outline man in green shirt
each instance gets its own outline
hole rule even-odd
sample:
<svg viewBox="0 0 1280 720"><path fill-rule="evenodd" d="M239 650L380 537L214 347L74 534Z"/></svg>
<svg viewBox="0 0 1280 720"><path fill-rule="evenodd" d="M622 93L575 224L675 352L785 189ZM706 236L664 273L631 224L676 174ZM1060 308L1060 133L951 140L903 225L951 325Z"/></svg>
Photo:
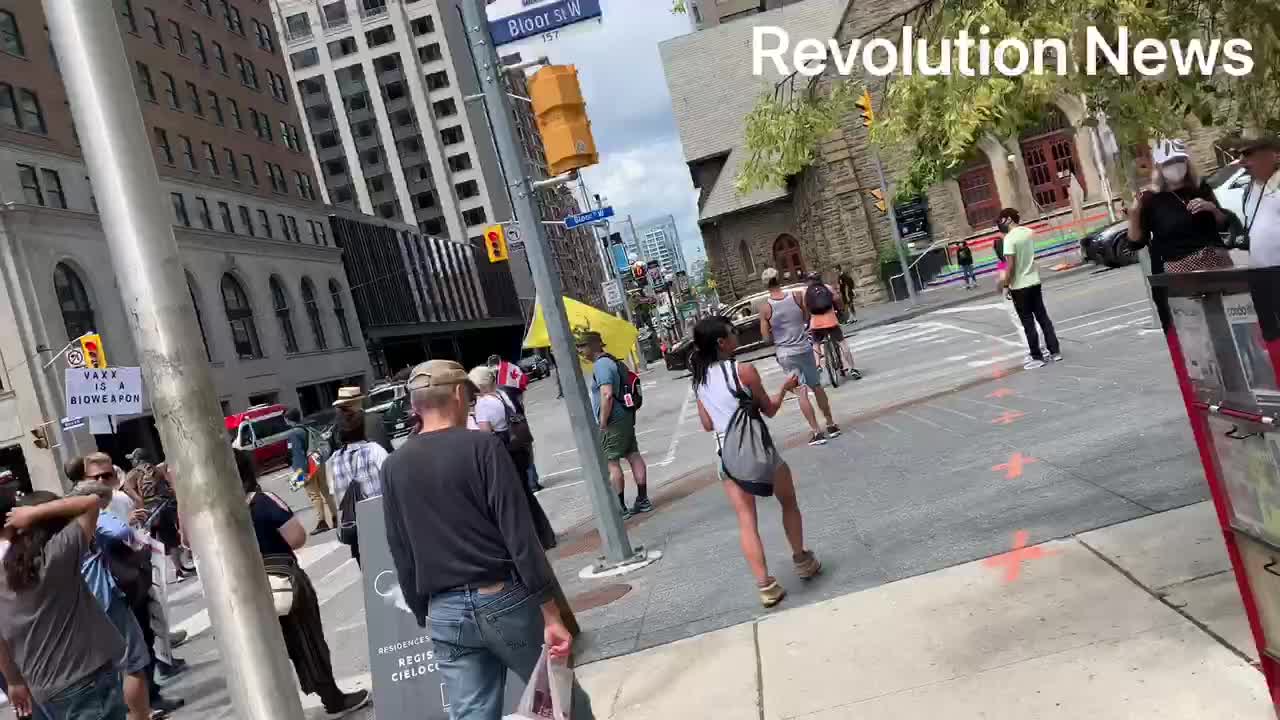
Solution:
<svg viewBox="0 0 1280 720"><path fill-rule="evenodd" d="M1024 328L1031 357L1023 368L1032 369L1044 367L1045 362L1040 345L1037 324L1044 335L1048 351L1054 361L1062 361L1059 342L1043 301L1042 286L1036 263L1033 231L1020 225L1020 214L1016 209L1006 208L1001 211L997 218L997 227L1002 234L1006 266L999 282L1001 289L1007 289Z"/></svg>

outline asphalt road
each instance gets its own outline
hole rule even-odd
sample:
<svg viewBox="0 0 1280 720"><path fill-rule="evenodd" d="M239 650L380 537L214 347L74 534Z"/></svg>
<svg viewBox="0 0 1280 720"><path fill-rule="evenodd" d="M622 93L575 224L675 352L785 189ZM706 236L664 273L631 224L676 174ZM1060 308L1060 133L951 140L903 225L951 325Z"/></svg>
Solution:
<svg viewBox="0 0 1280 720"><path fill-rule="evenodd" d="M1021 370L1025 348L1004 304L989 298L848 336L864 379L831 390L832 406L846 433L824 447L807 447L803 421L793 401L770 424L797 476L810 544L828 563L824 578L802 587L790 574L776 511L765 503L760 523L775 571L792 592L783 606L808 603L1009 549L1014 532L1026 529L1034 543L1185 504L1207 497L1161 334L1152 330L1141 276L1130 268L1067 278L1047 286L1046 301L1063 341L1066 362L1035 371ZM547 488L538 497L563 539L551 559L584 628L579 661L611 656L739 622L761 613L737 546L736 526L714 476L714 439L699 427L687 378L657 368L645 374L646 402L637 424L657 511L628 522L631 541L664 550L665 558L649 568L611 581L581 581L576 574L598 554L593 517L568 419L552 380L537 381L526 396L539 469ZM313 538L300 556L318 589L339 684L370 686L359 570L330 533ZM224 685L197 580L174 586L174 624L197 635L179 652L194 665L170 689L193 703L176 718L229 717ZM771 357L757 361L768 387L784 379ZM621 598L595 608L587 594L603 589L621 592ZM309 527L314 522L304 496L285 493ZM314 716L322 716L314 698L306 699ZM266 484L282 491L282 476Z"/></svg>

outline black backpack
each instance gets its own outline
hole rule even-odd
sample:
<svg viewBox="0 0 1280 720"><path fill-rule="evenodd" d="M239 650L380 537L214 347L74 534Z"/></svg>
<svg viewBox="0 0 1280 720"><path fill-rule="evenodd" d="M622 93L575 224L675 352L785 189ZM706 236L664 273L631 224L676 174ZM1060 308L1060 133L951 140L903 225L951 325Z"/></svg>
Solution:
<svg viewBox="0 0 1280 720"><path fill-rule="evenodd" d="M350 546L356 545L358 541L357 514L357 505L366 498L360 479L352 472L350 483L339 501L337 537L340 543ZM354 460L348 456L349 467L353 466Z"/></svg>
<svg viewBox="0 0 1280 720"><path fill-rule="evenodd" d="M806 291L805 298L805 304L810 314L817 315L822 315L832 311L834 307L834 297L829 287L823 283L815 283L810 285Z"/></svg>

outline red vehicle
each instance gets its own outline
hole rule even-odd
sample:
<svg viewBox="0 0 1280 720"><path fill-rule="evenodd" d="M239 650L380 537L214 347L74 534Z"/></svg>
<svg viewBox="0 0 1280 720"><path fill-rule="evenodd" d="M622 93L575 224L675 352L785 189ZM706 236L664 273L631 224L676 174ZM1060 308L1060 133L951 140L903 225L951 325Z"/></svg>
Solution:
<svg viewBox="0 0 1280 720"><path fill-rule="evenodd" d="M225 426L232 441L233 449L251 451L258 469L262 470L289 464L289 457L287 436L290 428L284 417L286 409L282 404L254 406L243 412L225 417Z"/></svg>

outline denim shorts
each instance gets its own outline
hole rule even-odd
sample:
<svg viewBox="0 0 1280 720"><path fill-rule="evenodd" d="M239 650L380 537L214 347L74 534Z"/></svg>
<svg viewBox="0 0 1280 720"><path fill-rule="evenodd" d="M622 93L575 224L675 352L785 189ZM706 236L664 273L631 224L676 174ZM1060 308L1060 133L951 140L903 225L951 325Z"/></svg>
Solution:
<svg viewBox="0 0 1280 720"><path fill-rule="evenodd" d="M42 711L49 717L59 720L127 720L127 710L123 699L121 675L114 665L109 665L41 702Z"/></svg>
<svg viewBox="0 0 1280 720"><path fill-rule="evenodd" d="M821 377L815 356L810 350L802 353L791 355L778 355L776 359L781 367L789 373L798 373L802 385L812 388L821 387Z"/></svg>

